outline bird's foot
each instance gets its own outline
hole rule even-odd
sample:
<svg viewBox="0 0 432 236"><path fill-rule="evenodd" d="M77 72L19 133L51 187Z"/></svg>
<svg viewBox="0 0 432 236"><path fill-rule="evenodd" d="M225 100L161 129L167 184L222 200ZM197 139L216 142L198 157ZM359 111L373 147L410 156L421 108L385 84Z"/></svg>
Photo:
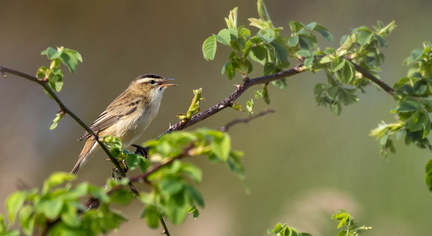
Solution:
<svg viewBox="0 0 432 236"><path fill-rule="evenodd" d="M147 158L148 156L148 152L149 148L148 147L144 147L136 144L132 144L131 146L136 148L135 153L136 154L142 155L143 157Z"/></svg>

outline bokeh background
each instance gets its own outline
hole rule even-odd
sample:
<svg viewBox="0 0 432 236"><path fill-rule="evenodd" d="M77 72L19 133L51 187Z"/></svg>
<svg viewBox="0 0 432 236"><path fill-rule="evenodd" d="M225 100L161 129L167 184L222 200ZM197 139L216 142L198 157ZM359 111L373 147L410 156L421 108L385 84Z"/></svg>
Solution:
<svg viewBox="0 0 432 236"><path fill-rule="evenodd" d="M371 86L364 95L360 95L360 102L344 109L340 116L335 116L325 108L316 106L312 86L325 79L323 73L305 73L288 79L288 88L284 90L270 88L272 103L268 106L261 101L256 101L256 111L273 108L278 111L245 125L241 123L230 130L234 148L245 152L244 163L251 194L246 194L240 181L226 166L209 164L207 160L198 158L188 160L204 169L204 178L199 187L207 201L199 219L188 218L185 224L178 226L169 225L172 235L263 235L278 222L283 222L314 235L336 235L336 223L329 216L341 208L350 211L359 222L374 227L367 235L430 235L430 224L432 217L432 199L424 184L424 167L431 153L397 141L397 154L384 158L379 155L379 144L368 133L383 120L390 122L394 119L389 111L395 107L391 97ZM89 124L136 76L146 73L155 73L169 77L177 77L179 86L168 90L165 94L159 115L140 141L157 137L172 123L177 121L176 114L187 110L194 89L203 88L205 100L201 108L206 108L218 102L234 90L232 85L240 81L229 81L219 73L227 55L227 50L220 47L215 61L207 62L202 58L201 45L205 38L225 27L224 19L233 7L239 6L239 24L248 25L247 18L257 17L255 0L219 1L167 1L110 0L100 1L11 1L1 0L0 5L0 65L33 74L40 65L49 65L45 57L39 53L47 47L63 46L77 50L83 55L84 61L73 75L66 72L65 86L59 95L68 107ZM75 141L84 131L68 117L64 118L57 129L50 132L49 128L58 108L43 92L39 86L10 74L7 79L0 79L0 201L17 188L17 183L22 182L31 187L39 187L46 176L55 171L70 171L83 144ZM315 21L321 23L334 33L336 40L331 43L321 40L323 47L328 45L337 46L340 37L353 28L363 25L371 26L379 19L385 23L395 20L399 28L388 38L389 48L384 50L386 59L381 76L390 85L405 74L408 67L401 65L412 49L421 47L423 41L431 40L432 2L424 0L398 1L311 0L307 1L269 0L266 4L275 25L288 28L288 21L293 20L309 23ZM79 180L101 185L109 174L110 165L100 151L79 173ZM160 230L150 230L140 218L136 205L120 209L131 218L116 235L160 235ZM244 118L246 114L227 110L190 129L202 126L217 128L236 118ZM254 95L252 90L239 99L243 103ZM252 77L257 75L260 70L258 66Z"/></svg>

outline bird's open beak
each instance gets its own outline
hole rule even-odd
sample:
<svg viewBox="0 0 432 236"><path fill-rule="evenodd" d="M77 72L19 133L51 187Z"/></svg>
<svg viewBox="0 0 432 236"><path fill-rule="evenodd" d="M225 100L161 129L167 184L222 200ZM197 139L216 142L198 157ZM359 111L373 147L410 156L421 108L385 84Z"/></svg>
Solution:
<svg viewBox="0 0 432 236"><path fill-rule="evenodd" d="M167 81L168 83L168 81L176 79L177 78L167 78L165 79L161 82L159 84L160 86L165 87L173 86L177 86L177 84L166 84Z"/></svg>

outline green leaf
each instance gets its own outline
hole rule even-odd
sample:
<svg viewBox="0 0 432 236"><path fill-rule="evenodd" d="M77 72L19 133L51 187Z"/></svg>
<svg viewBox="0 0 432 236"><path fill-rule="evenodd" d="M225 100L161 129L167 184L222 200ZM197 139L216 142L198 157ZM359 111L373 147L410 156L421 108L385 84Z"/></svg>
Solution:
<svg viewBox="0 0 432 236"><path fill-rule="evenodd" d="M206 60L214 60L216 52L217 47L216 38L215 36L210 36L203 42L202 49L203 55Z"/></svg>
<svg viewBox="0 0 432 236"><path fill-rule="evenodd" d="M426 179L425 177L426 184L430 192L431 191L432 193L432 159L431 159L427 162L426 167Z"/></svg>
<svg viewBox="0 0 432 236"><path fill-rule="evenodd" d="M141 218L145 218L146 220L147 225L151 228L156 229L154 228L158 228L159 224L160 216L159 212L156 207L152 205L148 205L144 210L141 215Z"/></svg>
<svg viewBox="0 0 432 236"><path fill-rule="evenodd" d="M262 97L267 105L271 104L270 103L269 95L268 90L268 85L266 84L264 84L262 90L261 94L262 96Z"/></svg>
<svg viewBox="0 0 432 236"><path fill-rule="evenodd" d="M222 68L222 74L226 74L226 75L229 79L233 79L235 75L237 66L234 62L230 61L226 62Z"/></svg>
<svg viewBox="0 0 432 236"><path fill-rule="evenodd" d="M196 206L192 206L188 211L190 213L192 213L194 219L198 218L200 213Z"/></svg>
<svg viewBox="0 0 432 236"><path fill-rule="evenodd" d="M416 111L420 109L420 107L419 103L412 98L411 97L407 97L401 101L398 106L396 110L399 112L409 112Z"/></svg>
<svg viewBox="0 0 432 236"><path fill-rule="evenodd" d="M330 68L332 72L336 72L342 69L346 62L346 60L344 59L341 60L340 58L336 58L331 62L330 67Z"/></svg>
<svg viewBox="0 0 432 236"><path fill-rule="evenodd" d="M6 208L8 212L9 222L12 224L14 224L15 220L16 217L18 212L21 208L27 196L27 193L24 191L18 191L9 195L6 201Z"/></svg>
<svg viewBox="0 0 432 236"><path fill-rule="evenodd" d="M238 11L238 7L235 7L234 9L230 11L228 18L225 18L226 23L228 28L232 28L237 27L237 21Z"/></svg>
<svg viewBox="0 0 432 236"><path fill-rule="evenodd" d="M246 109L249 114L253 114L254 102L252 98L250 101L249 99L246 103Z"/></svg>
<svg viewBox="0 0 432 236"><path fill-rule="evenodd" d="M218 42L219 42L225 45L229 45L231 41L231 37L230 30L228 29L223 29L216 35L215 36L216 38Z"/></svg>
<svg viewBox="0 0 432 236"><path fill-rule="evenodd" d="M137 169L135 168L139 167L141 172L145 172L150 165L151 165L147 159L141 155L135 154L129 153L131 154L127 154L126 159L126 163L129 169L132 170Z"/></svg>
<svg viewBox="0 0 432 236"><path fill-rule="evenodd" d="M285 66L289 65L288 58L288 52L286 48L280 44L274 41L270 44L274 47L275 51L276 58Z"/></svg>
<svg viewBox="0 0 432 236"><path fill-rule="evenodd" d="M251 59L258 62L262 64L264 64L265 60L267 57L267 50L262 46L256 46L252 47L249 56L250 54Z"/></svg>
<svg viewBox="0 0 432 236"><path fill-rule="evenodd" d="M55 129L58 125L59 121L61 120L65 113L62 112L58 112L56 115L56 116L53 121L53 123L50 128L50 130L51 130Z"/></svg>
<svg viewBox="0 0 432 236"><path fill-rule="evenodd" d="M64 223L69 226L72 227L79 227L81 224L81 220L80 216L77 211L77 207L73 204L75 203L66 203L62 209L61 214L61 218L63 222Z"/></svg>
<svg viewBox="0 0 432 236"><path fill-rule="evenodd" d="M286 89L288 86L286 82L286 78L283 78L272 82L273 85L281 89Z"/></svg>
<svg viewBox="0 0 432 236"><path fill-rule="evenodd" d="M183 190L184 186L184 182L180 181L180 178L178 177L171 176L164 178L158 185L161 192L161 193L168 197L176 194Z"/></svg>
<svg viewBox="0 0 432 236"><path fill-rule="evenodd" d="M299 36L297 35L293 35L295 36L289 37L287 42L289 47L293 47L297 46L297 45L299 42Z"/></svg>
<svg viewBox="0 0 432 236"><path fill-rule="evenodd" d="M311 36L307 36L301 35L303 36L299 36L299 44L302 49L308 50L313 48L316 40Z"/></svg>
<svg viewBox="0 0 432 236"><path fill-rule="evenodd" d="M313 30L314 30L317 24L316 22L313 22L309 23L310 24L304 26L305 28L312 31Z"/></svg>
<svg viewBox="0 0 432 236"><path fill-rule="evenodd" d="M187 198L186 197L185 193L187 192L183 191L170 197L167 201L166 207L165 211L168 218L171 222L178 225L179 224L183 222L187 216L188 212L188 210L193 205L190 205Z"/></svg>
<svg viewBox="0 0 432 236"><path fill-rule="evenodd" d="M224 162L228 160L229 154L231 150L231 141L230 137L227 133L221 132L220 132L218 136L215 136L211 144L212 150L212 151L220 160L224 161Z"/></svg>
<svg viewBox="0 0 432 236"><path fill-rule="evenodd" d="M250 25L256 27L260 29L265 29L269 28L269 23L264 21L260 19L252 18L247 19L251 22Z"/></svg>
<svg viewBox="0 0 432 236"><path fill-rule="evenodd" d="M352 220L352 218L350 214L344 210L340 210L339 212L331 216L332 219L339 220L339 225L338 223L337 229L339 229L343 226L351 222Z"/></svg>
<svg viewBox="0 0 432 236"><path fill-rule="evenodd" d="M49 178L46 180L45 180L43 185L42 192L44 194L51 190L53 188L58 186L59 185L70 181L76 179L76 176L68 173L62 172L56 172L52 174L51 174Z"/></svg>
<svg viewBox="0 0 432 236"><path fill-rule="evenodd" d="M200 207L204 207L205 206L204 199L200 192L198 191L192 186L188 184L186 184L185 187L186 191L189 193L192 198Z"/></svg>
<svg viewBox="0 0 432 236"><path fill-rule="evenodd" d="M329 41L333 41L334 37L331 32L330 32L323 26L319 24L317 24L314 29L316 31L320 33L322 37Z"/></svg>
<svg viewBox="0 0 432 236"><path fill-rule="evenodd" d="M306 50L300 50L296 52L297 56L302 57L310 57L314 55L310 52L311 51Z"/></svg>
<svg viewBox="0 0 432 236"><path fill-rule="evenodd" d="M426 125L430 125L430 121L428 115L424 111L420 110L419 110L415 112L408 121L407 124L408 130L412 132L418 131L424 129Z"/></svg>
<svg viewBox="0 0 432 236"><path fill-rule="evenodd" d="M372 39L375 34L375 33L369 30L361 30L358 35L357 42L362 46L364 46L371 43Z"/></svg>
<svg viewBox="0 0 432 236"><path fill-rule="evenodd" d="M44 200L38 203L38 204L34 206L41 211L49 220L53 220L59 216L60 212L63 207L64 200L61 198L52 198L54 199Z"/></svg>
<svg viewBox="0 0 432 236"><path fill-rule="evenodd" d="M90 195L100 200L104 203L108 203L110 200L110 199L103 189L101 189L97 187L90 185L88 187L88 191Z"/></svg>
<svg viewBox="0 0 432 236"><path fill-rule="evenodd" d="M48 49L42 51L41 54L42 55L47 55L47 58L50 60L58 59L62 53L63 48L58 48L58 50L55 49L51 47L46 48Z"/></svg>
<svg viewBox="0 0 432 236"><path fill-rule="evenodd" d="M264 65L263 69L263 73L264 75L268 75L274 73L274 72L276 69L276 67L274 63L270 62L266 62Z"/></svg>
<svg viewBox="0 0 432 236"><path fill-rule="evenodd" d="M128 191L124 189L119 189L115 191L110 195L110 197L112 202L117 203L123 205L128 205L134 199L135 195L130 191Z"/></svg>
<svg viewBox="0 0 432 236"><path fill-rule="evenodd" d="M263 29L259 31L257 35L265 42L267 43L271 43L275 38L276 37L275 33L273 29Z"/></svg>
<svg viewBox="0 0 432 236"><path fill-rule="evenodd" d="M336 115L340 115L341 111L342 111L342 107L340 103L336 103L332 104L329 104L329 107L330 111Z"/></svg>
<svg viewBox="0 0 432 236"><path fill-rule="evenodd" d="M202 180L202 172L200 168L196 167L196 166L189 163L182 163L181 167L181 171L185 173L193 180L197 183L201 182Z"/></svg>
<svg viewBox="0 0 432 236"><path fill-rule="evenodd" d="M412 63L420 59L424 54L424 49L414 49L411 53L410 57L409 57L405 60L405 64L407 64L407 65Z"/></svg>
<svg viewBox="0 0 432 236"><path fill-rule="evenodd" d="M300 22L296 21L290 21L289 24L290 30L294 33L295 33L304 28L303 26Z"/></svg>
<svg viewBox="0 0 432 236"><path fill-rule="evenodd" d="M83 61L82 58L81 54L78 52L77 51L66 48L64 48L60 56L60 58L63 64L68 67L69 71L72 73L76 71L77 69L78 63Z"/></svg>
<svg viewBox="0 0 432 236"><path fill-rule="evenodd" d="M260 18L264 21L272 22L271 21L271 20L268 12L266 7L264 3L264 0L258 0L257 3L258 14Z"/></svg>
<svg viewBox="0 0 432 236"><path fill-rule="evenodd" d="M59 65L58 59L68 68L71 73L75 72L77 68L79 62L83 62L82 57L80 53L74 50L62 47L59 47L56 49L49 47L47 49L41 52L41 55L47 55L48 59L52 60L51 69L58 67Z"/></svg>
<svg viewBox="0 0 432 236"><path fill-rule="evenodd" d="M33 207L29 205L24 205L20 211L19 210L18 218L20 225L24 233L28 235L33 235L33 231L35 223L35 215L33 209Z"/></svg>
<svg viewBox="0 0 432 236"><path fill-rule="evenodd" d="M249 36L250 38L251 33L249 29L248 28L240 27L238 30L238 35L239 37L247 39Z"/></svg>
<svg viewBox="0 0 432 236"><path fill-rule="evenodd" d="M354 77L355 70L353 65L349 62L344 59L345 63L341 63L343 64L343 67L341 69L341 74L340 72L341 80L344 81L346 83L350 83Z"/></svg>

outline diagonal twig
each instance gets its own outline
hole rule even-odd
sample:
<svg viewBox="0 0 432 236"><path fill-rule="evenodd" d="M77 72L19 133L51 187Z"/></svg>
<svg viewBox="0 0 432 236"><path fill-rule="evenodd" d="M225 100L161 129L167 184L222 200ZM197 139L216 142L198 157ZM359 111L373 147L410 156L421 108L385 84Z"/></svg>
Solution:
<svg viewBox="0 0 432 236"><path fill-rule="evenodd" d="M182 130L196 123L208 118L213 115L219 112L228 107L231 107L236 99L237 99L247 90L252 86L260 84L264 84L284 78L296 75L305 71L305 68L302 63L290 69L273 74L255 78L254 79L244 78L243 83L238 86L237 89L222 101L215 105L207 109L192 116L189 120L185 121L180 121L173 125L167 130L166 129L165 134L175 131Z"/></svg>
<svg viewBox="0 0 432 236"><path fill-rule="evenodd" d="M233 120L225 125L219 128L220 131L227 132L232 126L237 124L240 123L248 123L252 120L265 115L269 113L274 113L277 111L273 109L269 109L264 111L263 111L256 114L250 116L246 118L241 119L237 119Z"/></svg>
<svg viewBox="0 0 432 236"><path fill-rule="evenodd" d="M38 79L37 77L18 71L8 68L1 66L0 67L1 72L5 77L5 73L13 74L31 81L36 83L43 87L51 97L60 107L60 111L70 115L76 122L90 134L92 135L113 163L119 170L123 177L126 177L126 175L115 157L111 153L105 144L101 141L99 139L96 133L92 130L76 115L64 105L64 104L52 89L47 85L47 81Z"/></svg>

